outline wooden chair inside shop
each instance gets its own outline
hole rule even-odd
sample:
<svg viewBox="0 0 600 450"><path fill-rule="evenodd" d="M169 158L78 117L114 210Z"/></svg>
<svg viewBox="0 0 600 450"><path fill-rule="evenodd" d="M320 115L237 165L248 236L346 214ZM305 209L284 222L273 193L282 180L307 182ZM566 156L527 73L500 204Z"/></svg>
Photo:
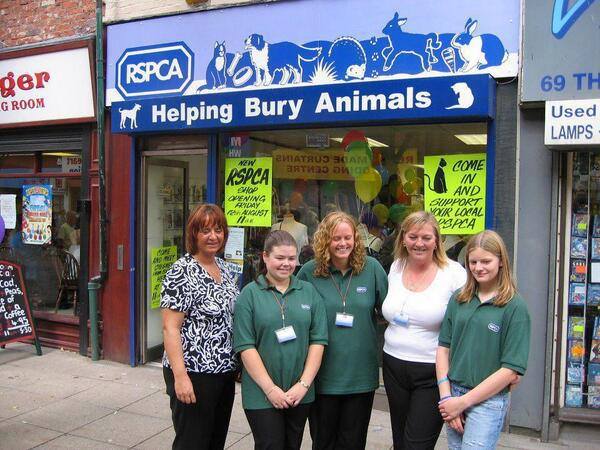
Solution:
<svg viewBox="0 0 600 450"><path fill-rule="evenodd" d="M73 304L73 314L77 314L77 304L79 277L79 265L75 257L70 253L64 250L56 249L56 257L54 258L55 269L59 278L59 285L56 303L55 306L55 314L57 311L64 296L67 302L72 298Z"/></svg>

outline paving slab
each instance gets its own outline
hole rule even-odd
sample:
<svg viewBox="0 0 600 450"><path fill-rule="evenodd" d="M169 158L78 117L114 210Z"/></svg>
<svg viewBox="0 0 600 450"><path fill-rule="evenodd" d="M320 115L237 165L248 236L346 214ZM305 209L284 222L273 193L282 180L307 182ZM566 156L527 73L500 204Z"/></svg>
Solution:
<svg viewBox="0 0 600 450"><path fill-rule="evenodd" d="M24 414L18 417L20 421L46 428L66 433L88 424L108 415L114 413L114 410L107 408L70 399L64 399Z"/></svg>
<svg viewBox="0 0 600 450"><path fill-rule="evenodd" d="M105 442L101 442L86 438L65 434L34 448L37 450L114 450L125 449L128 447L122 446L112 445ZM155 447L155 449L162 448L167 448L165 447Z"/></svg>
<svg viewBox="0 0 600 450"><path fill-rule="evenodd" d="M175 435L174 431L172 427L171 427L155 435L133 447L134 449L145 450L168 449L172 447L173 440Z"/></svg>
<svg viewBox="0 0 600 450"><path fill-rule="evenodd" d="M95 385L95 381L72 374L67 374L51 372L44 372L23 367L8 365L0 366L0 387L17 388L21 390L36 393L49 395L58 399L63 399L90 388Z"/></svg>
<svg viewBox="0 0 600 450"><path fill-rule="evenodd" d="M127 406L122 409L123 412L127 412L170 420L171 420L171 413L168 395L162 391L158 391Z"/></svg>
<svg viewBox="0 0 600 450"><path fill-rule="evenodd" d="M58 437L62 433L28 424L24 424L15 420L0 422L0 450L13 450L30 449Z"/></svg>
<svg viewBox="0 0 600 450"><path fill-rule="evenodd" d="M8 388L0 387L0 418L5 419L17 416L56 401L56 399L50 395L33 393L13 388Z"/></svg>
<svg viewBox="0 0 600 450"><path fill-rule="evenodd" d="M123 412L116 412L75 430L69 434L84 437L111 444L132 447L145 441L172 426L171 421L145 416Z"/></svg>
<svg viewBox="0 0 600 450"><path fill-rule="evenodd" d="M83 402L87 402L93 404L113 409L119 409L145 398L157 392L157 388L149 388L119 383L113 381L97 380L94 386L84 391L78 393L70 397L71 399Z"/></svg>

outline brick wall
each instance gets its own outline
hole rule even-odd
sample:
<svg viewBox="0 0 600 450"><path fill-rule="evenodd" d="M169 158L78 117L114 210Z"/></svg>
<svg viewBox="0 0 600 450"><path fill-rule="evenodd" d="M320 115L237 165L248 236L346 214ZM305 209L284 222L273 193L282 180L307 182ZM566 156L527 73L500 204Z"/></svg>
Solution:
<svg viewBox="0 0 600 450"><path fill-rule="evenodd" d="M95 33L95 0L0 0L0 48L7 48L71 37L83 36Z"/></svg>
<svg viewBox="0 0 600 450"><path fill-rule="evenodd" d="M121 21L125 21L161 15L173 14L210 9L239 4L261 3L279 0L213 0L199 1L196 5L191 6L184 0L105 0L105 9L104 22L107 23Z"/></svg>

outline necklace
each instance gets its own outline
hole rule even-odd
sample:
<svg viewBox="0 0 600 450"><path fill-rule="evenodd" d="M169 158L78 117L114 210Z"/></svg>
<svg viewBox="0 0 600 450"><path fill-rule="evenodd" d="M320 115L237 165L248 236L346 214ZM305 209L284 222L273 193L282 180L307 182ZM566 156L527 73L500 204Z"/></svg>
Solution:
<svg viewBox="0 0 600 450"><path fill-rule="evenodd" d="M418 292L422 291L429 286L431 282L430 280L425 287L423 282L424 282L428 276L430 272L432 267L435 267L435 264L430 264L423 272L419 277L411 276L411 271L407 269L409 267L407 264L405 271L405 280L407 289L411 291Z"/></svg>
<svg viewBox="0 0 600 450"><path fill-rule="evenodd" d="M208 273L210 277L218 283L221 283L221 273L219 268L217 264L216 265L216 260L214 260L209 264L202 262L195 256L194 257L194 258L199 265Z"/></svg>

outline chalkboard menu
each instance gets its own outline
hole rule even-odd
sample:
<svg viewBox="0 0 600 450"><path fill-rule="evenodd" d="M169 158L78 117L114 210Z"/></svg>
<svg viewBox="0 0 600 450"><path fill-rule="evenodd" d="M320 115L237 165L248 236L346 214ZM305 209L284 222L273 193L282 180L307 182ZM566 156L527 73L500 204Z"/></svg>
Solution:
<svg viewBox="0 0 600 450"><path fill-rule="evenodd" d="M18 341L26 339L34 339L35 345L40 355L39 343L37 339L27 296L24 282L20 266L16 264L6 261L0 261L0 346L9 342Z"/></svg>

